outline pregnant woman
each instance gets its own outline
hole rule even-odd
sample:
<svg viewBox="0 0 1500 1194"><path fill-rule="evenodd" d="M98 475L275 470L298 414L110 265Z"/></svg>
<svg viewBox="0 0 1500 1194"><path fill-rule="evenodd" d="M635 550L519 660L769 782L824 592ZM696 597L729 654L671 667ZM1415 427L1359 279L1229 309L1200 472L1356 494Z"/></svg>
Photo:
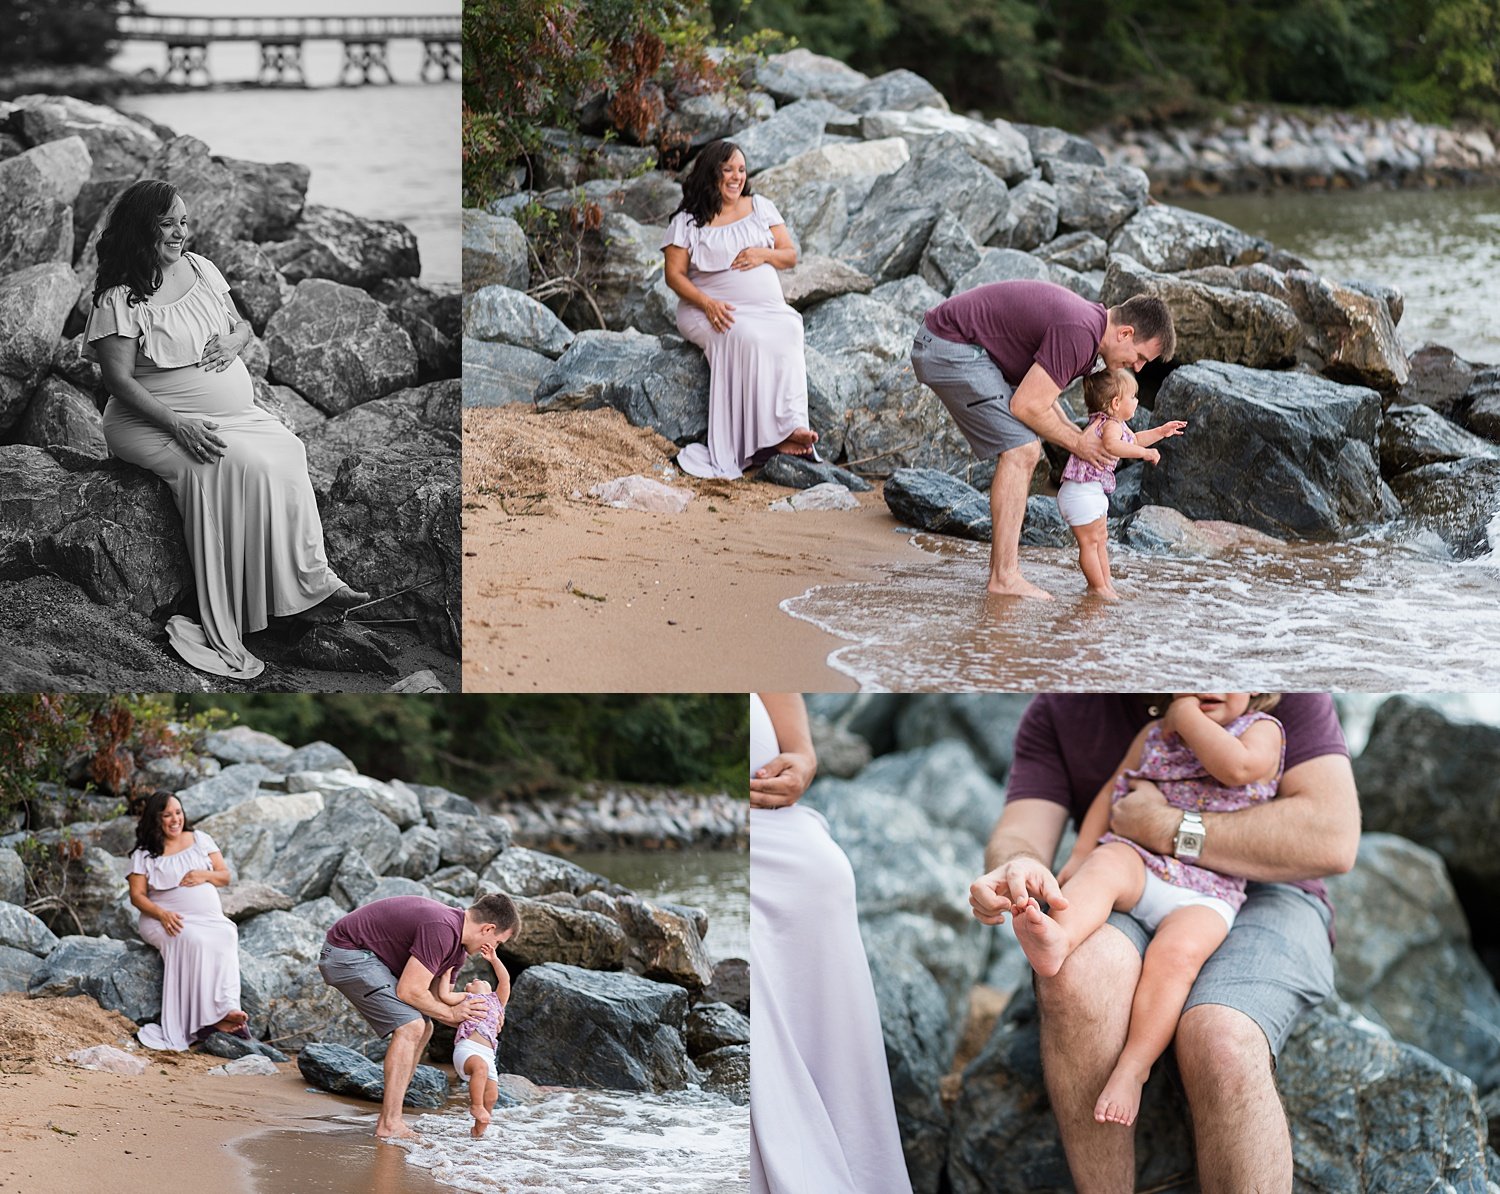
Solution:
<svg viewBox="0 0 1500 1194"><path fill-rule="evenodd" d="M762 464L776 452L815 456L816 435L808 423L802 316L786 302L776 270L795 267L798 254L780 214L768 198L752 195L744 155L734 143L720 139L703 148L683 183L683 197L663 239L666 284L679 296L677 323L682 335L704 351L711 371L707 443L690 445L679 453L678 466L693 476L738 478L750 464Z"/></svg>
<svg viewBox="0 0 1500 1194"><path fill-rule="evenodd" d="M817 768L802 697L797 694L751 694L751 706L751 1180L753 1194L912 1194L895 1117L878 1008L856 918L854 877L848 859L832 839L822 815L796 805Z"/></svg>
<svg viewBox="0 0 1500 1194"><path fill-rule="evenodd" d="M141 912L139 935L163 955L164 972L160 1023L141 1026L137 1038L148 1048L180 1051L216 1030L248 1037L246 1013L240 1009L240 982L236 925L224 915L217 889L229 885L229 871L214 841L204 832L187 830L181 803L171 793L159 792L149 797L138 823L128 878L131 903Z"/></svg>
<svg viewBox="0 0 1500 1194"><path fill-rule="evenodd" d="M244 646L242 635L265 629L268 617L300 614L315 608L330 621L369 597L344 585L325 559L322 529L300 439L254 403L252 378L238 355L253 336L249 325L234 307L227 282L209 260L185 250L189 222L183 199L169 183L146 179L126 187L113 207L98 245L99 267L86 334L85 354L99 363L110 398L103 416L104 435L113 454L155 473L169 485L182 518L197 589L201 625L179 614L166 625L169 642L187 663L203 671L238 679L256 678L265 665Z"/></svg>

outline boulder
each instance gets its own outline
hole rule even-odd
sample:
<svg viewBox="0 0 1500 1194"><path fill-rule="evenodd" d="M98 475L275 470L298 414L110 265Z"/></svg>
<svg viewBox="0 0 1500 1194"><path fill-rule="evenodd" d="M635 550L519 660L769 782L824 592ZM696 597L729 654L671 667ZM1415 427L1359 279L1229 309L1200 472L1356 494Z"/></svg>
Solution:
<svg viewBox="0 0 1500 1194"><path fill-rule="evenodd" d="M266 328L266 341L273 357L269 379L291 386L330 416L416 383L417 376L416 352L408 335L375 300L359 289L322 279L300 280L289 301L272 316Z"/></svg>
<svg viewBox="0 0 1500 1194"><path fill-rule="evenodd" d="M974 265L954 283L953 292L959 294L979 286L996 282L1016 280L1052 280L1052 267L1031 254L1008 248L985 248Z"/></svg>
<svg viewBox="0 0 1500 1194"><path fill-rule="evenodd" d="M1392 478L1391 489L1401 504L1403 515L1410 524L1437 533L1456 557L1464 559L1485 555L1495 549L1491 528L1495 515L1500 508L1500 462L1491 455L1432 463L1410 470Z"/></svg>
<svg viewBox="0 0 1500 1194"><path fill-rule="evenodd" d="M0 433L6 432L19 421L37 384L48 371L66 318L80 290L72 270L64 262L50 261L20 269L0 277Z"/></svg>
<svg viewBox="0 0 1500 1194"><path fill-rule="evenodd" d="M389 639L357 623L345 622L340 624L315 626L302 635L296 645L296 656L304 665L323 671L394 675L399 671L396 662L397 648Z"/></svg>
<svg viewBox="0 0 1500 1194"><path fill-rule="evenodd" d="M937 292L939 299L955 292L958 280L979 264L982 250L953 214L942 212L928 239L917 267L921 280Z"/></svg>
<svg viewBox="0 0 1500 1194"><path fill-rule="evenodd" d="M1285 275L1286 289L1291 306L1303 324L1306 344L1315 355L1317 367L1329 377L1352 384L1369 386L1384 392L1394 392L1408 381L1407 359L1385 302L1304 270L1292 270Z"/></svg>
<svg viewBox="0 0 1500 1194"><path fill-rule="evenodd" d="M974 159L1007 183L1017 183L1029 177L1033 166L1030 148L1025 138L1005 121L988 123L948 111L945 107L926 106L906 111L882 110L871 111L860 118L860 133L865 140L872 140L895 136L903 138L914 151L926 140L941 135L953 136Z"/></svg>
<svg viewBox="0 0 1500 1194"><path fill-rule="evenodd" d="M217 1030L202 1040L203 1051L233 1061L251 1057L275 1063L284 1063L289 1060L288 1056L273 1046L254 1039L249 1040ZM268 1070L257 1069L252 1072L273 1074L277 1072L273 1065ZM227 1073L232 1072L228 1066L221 1068Z"/></svg>
<svg viewBox="0 0 1500 1194"><path fill-rule="evenodd" d="M1216 219L1180 208L1157 204L1141 209L1121 226L1109 243L1110 252L1127 255L1155 273L1173 273L1215 265L1229 266L1253 263L1263 256L1269 244Z"/></svg>
<svg viewBox="0 0 1500 1194"><path fill-rule="evenodd" d="M0 902L18 905L24 904L26 900L26 868L19 855L15 850L8 847L0 847Z"/></svg>
<svg viewBox="0 0 1500 1194"><path fill-rule="evenodd" d="M777 453L759 470L758 479L774 484L802 490L830 483L839 485L852 492L870 491L873 487L858 475L824 461L814 461L805 457Z"/></svg>
<svg viewBox="0 0 1500 1194"><path fill-rule="evenodd" d="M756 59L753 67L755 84L768 93L780 104L811 97L834 101L856 91L870 81L867 76L834 58L816 54L801 48Z"/></svg>
<svg viewBox="0 0 1500 1194"><path fill-rule="evenodd" d="M492 343L465 337L462 342L463 402L464 407L492 407L517 402L530 402L538 388L553 368L554 362L540 353L506 343Z"/></svg>
<svg viewBox="0 0 1500 1194"><path fill-rule="evenodd" d="M684 1035L690 1054L695 1058L727 1046L748 1045L750 1041L750 1025L747 1017L725 1003L713 1002L696 1005L686 1016Z"/></svg>
<svg viewBox="0 0 1500 1194"><path fill-rule="evenodd" d="M755 190L771 198L790 222L791 200L810 184L832 184L842 192L850 209L862 206L878 178L900 170L909 160L910 152L904 138L885 138L877 141L825 144L816 149L807 151L776 167L760 172L753 181Z"/></svg>
<svg viewBox="0 0 1500 1194"><path fill-rule="evenodd" d="M1174 509L1157 505L1143 505L1125 519L1120 532L1121 541L1139 551L1188 558L1221 558L1239 553L1243 550L1272 551L1277 550L1277 540L1259 531L1227 521L1191 519Z"/></svg>
<svg viewBox="0 0 1500 1194"><path fill-rule="evenodd" d="M623 895L616 899L616 912L627 939L626 968L647 978L680 986L696 991L707 985L713 977L713 965L703 945L698 927L681 913L632 896Z"/></svg>
<svg viewBox="0 0 1500 1194"><path fill-rule="evenodd" d="M886 476L900 468L934 468L969 480L977 466L966 440L935 394L917 381L909 364L903 360L892 365L880 376L865 406L851 413L845 444L845 455L850 465L866 476Z"/></svg>
<svg viewBox="0 0 1500 1194"><path fill-rule="evenodd" d="M1397 401L1430 407L1442 415L1452 417L1476 375L1477 369L1448 348L1427 343L1410 354L1407 360L1408 380L1397 396Z"/></svg>
<svg viewBox="0 0 1500 1194"><path fill-rule="evenodd" d="M916 529L986 542L992 537L991 516L987 498L967 483L945 472L934 469L903 468L889 474L882 494L892 513L905 524Z"/></svg>
<svg viewBox="0 0 1500 1194"><path fill-rule="evenodd" d="M1472 457L1500 457L1500 447L1463 429L1440 414L1430 406L1414 403L1393 405L1386 408L1379 445L1381 470L1387 478L1428 464L1459 461Z"/></svg>
<svg viewBox="0 0 1500 1194"><path fill-rule="evenodd" d="M0 946L23 950L39 957L45 957L58 943L58 937L38 918L18 905L0 902Z"/></svg>
<svg viewBox="0 0 1500 1194"><path fill-rule="evenodd" d="M244 725L237 725L225 729L208 731L197 740L196 747L200 753L212 756L225 763L257 763L268 766L292 754L292 747L272 735Z"/></svg>
<svg viewBox="0 0 1500 1194"><path fill-rule="evenodd" d="M1472 431L1492 441L1500 442L1500 368L1486 367L1479 370L1464 395L1462 413L1463 422Z"/></svg>
<svg viewBox="0 0 1500 1194"><path fill-rule="evenodd" d="M868 293L874 286L874 279L833 258L819 255L803 255L795 268L780 275L785 301L799 311L825 300L850 293Z"/></svg>
<svg viewBox="0 0 1500 1194"><path fill-rule="evenodd" d="M325 796L325 808L316 817L300 822L290 837L286 849L278 859L278 871L282 868L287 855L318 848L330 843L360 852L375 875L383 875L400 848L400 833L394 824L358 793L347 792Z"/></svg>
<svg viewBox="0 0 1500 1194"><path fill-rule="evenodd" d="M1012 126L1026 138L1034 159L1040 162L1052 160L1086 166L1101 167L1107 165L1107 158L1095 144L1083 137L1055 127L1031 125L1017 122Z"/></svg>
<svg viewBox="0 0 1500 1194"><path fill-rule="evenodd" d="M712 980L700 995L705 1002L724 1002L743 1015L749 1016L750 994L748 964L744 959L733 958L723 960L715 965Z"/></svg>
<svg viewBox="0 0 1500 1194"><path fill-rule="evenodd" d="M771 115L775 106L770 97L762 93L739 91L719 91L710 93L685 94L679 91L672 108L664 121L660 136L670 143L686 145L691 150L696 150L716 139L727 137Z"/></svg>
<svg viewBox="0 0 1500 1194"><path fill-rule="evenodd" d="M344 752L331 744L323 741L317 741L295 749L289 754L279 759L270 770L283 776L298 771L327 771L344 770L357 772L358 768Z"/></svg>
<svg viewBox="0 0 1500 1194"><path fill-rule="evenodd" d="M748 1044L725 1046L697 1057L695 1062L707 1072L701 1085L705 1092L719 1095L740 1106L748 1106L750 1095L750 1073L751 1051Z"/></svg>
<svg viewBox="0 0 1500 1194"><path fill-rule="evenodd" d="M811 427L819 433L819 454L830 461L840 459L844 454L845 436L851 410L861 398L861 375L847 360L831 358L804 343L808 392L808 413Z"/></svg>
<svg viewBox="0 0 1500 1194"><path fill-rule="evenodd" d="M238 882L220 891L220 900L225 916L238 923L271 911L290 911L293 906L292 900L279 890L267 884L258 882Z"/></svg>
<svg viewBox="0 0 1500 1194"><path fill-rule="evenodd" d="M915 109L933 108L948 111L948 101L926 79L907 69L896 69L878 76L857 88L838 97L839 105L852 113L911 111Z"/></svg>
<svg viewBox="0 0 1500 1194"><path fill-rule="evenodd" d="M842 240L848 225L849 199L844 189L836 183L812 181L806 183L779 203L779 209L802 256L833 254Z"/></svg>
<svg viewBox="0 0 1500 1194"><path fill-rule="evenodd" d="M567 892L576 896L592 891L612 891L618 889L611 881L562 858L523 847L513 846L495 856L482 875L483 881L512 896L536 897L556 892Z"/></svg>
<svg viewBox="0 0 1500 1194"><path fill-rule="evenodd" d="M545 1084L659 1093L683 1088L694 1076L681 1035L688 1006L687 994L681 988L628 974L594 972L570 966L548 963L527 968L514 983L507 1014L530 1030L501 1034L497 1059L497 1068Z"/></svg>
<svg viewBox="0 0 1500 1194"><path fill-rule="evenodd" d="M512 839L509 825L500 818L486 815L470 816L458 813L435 810L427 813L427 819L439 837L443 865L461 865L469 867L477 872L482 872L495 856L508 848Z"/></svg>
<svg viewBox="0 0 1500 1194"><path fill-rule="evenodd" d="M1172 507L1190 518L1235 521L1281 538L1339 539L1396 516L1400 507L1379 475L1375 454L1381 418L1380 398L1374 392L1309 375L1259 371L1221 362L1203 362L1175 370L1156 396L1156 420L1186 419L1192 431L1142 479L1142 502ZM1247 476L1256 479L1248 494L1242 482Z"/></svg>
<svg viewBox="0 0 1500 1194"><path fill-rule="evenodd" d="M43 961L40 957L27 951L8 946L0 946L0 994L14 992L25 993L32 977L41 966Z"/></svg>
<svg viewBox="0 0 1500 1194"><path fill-rule="evenodd" d="M780 165L802 153L818 148L822 142L825 124L830 112L838 110L825 100L811 99L794 102L779 109L768 120L749 126L736 134L734 140L743 153L749 171L752 175L769 168Z"/></svg>
<svg viewBox="0 0 1500 1194"><path fill-rule="evenodd" d="M91 172L91 159L82 138L73 136L40 145L20 154L0 160L0 193L5 193L7 202L0 214L0 276L43 262L71 264L74 232L72 205Z"/></svg>
<svg viewBox="0 0 1500 1194"><path fill-rule="evenodd" d="M268 163L221 157L219 161L237 178L242 188L242 202L247 211L248 239L254 241L279 241L294 231L304 213L306 193L311 173L307 166L291 162Z"/></svg>
<svg viewBox="0 0 1500 1194"><path fill-rule="evenodd" d="M1172 312L1176 337L1175 361L1222 361L1258 369L1284 367L1294 363L1303 340L1303 328L1289 304L1269 295L1150 272L1125 254L1111 255L1099 299L1107 306L1115 306L1138 293L1160 297Z"/></svg>
<svg viewBox="0 0 1500 1194"><path fill-rule="evenodd" d="M707 431L708 367L702 352L674 338L664 340L637 332L586 331L579 334L541 384L534 400L539 411L614 407L635 426L650 427L681 445L703 439Z"/></svg>
<svg viewBox="0 0 1500 1194"><path fill-rule="evenodd" d="M823 302L809 309L804 316L804 337L806 345L831 360L845 364L857 371L866 388L878 382L891 365L908 358L917 326L905 313L869 295L847 294Z"/></svg>
<svg viewBox="0 0 1500 1194"><path fill-rule="evenodd" d="M944 301L944 295L922 278L914 275L883 284L871 292L871 297L902 313L910 322L915 332L923 322L926 312Z"/></svg>
<svg viewBox="0 0 1500 1194"><path fill-rule="evenodd" d="M304 1045L297 1057L297 1066L304 1079L315 1086L333 1093L379 1103L384 1096L383 1068L348 1047L320 1042ZM406 1106L430 1109L442 1108L448 1097L448 1083L443 1071L428 1065L418 1065L402 1103Z"/></svg>
<svg viewBox="0 0 1500 1194"><path fill-rule="evenodd" d="M417 795L425 817L432 823L431 818L438 812L450 812L468 816L480 816L484 813L474 802L461 795L435 785L410 784L408 785Z"/></svg>
<svg viewBox="0 0 1500 1194"><path fill-rule="evenodd" d="M329 895L342 909L351 910L371 901L378 885L379 879L357 851L346 851L330 882Z"/></svg>
<svg viewBox="0 0 1500 1194"><path fill-rule="evenodd" d="M312 279L325 279L342 285L367 289L390 277L418 277L420 268L417 239L410 229L400 222L364 218L329 206L307 205L289 238L264 245L264 252L286 279L295 284Z"/></svg>
<svg viewBox="0 0 1500 1194"><path fill-rule="evenodd" d="M111 197L128 183L148 174L144 168L163 143L148 123L109 107L72 97L37 94L18 97L9 121L32 147L77 137L84 142L90 157L89 178L75 199L75 224L81 228L92 226Z"/></svg>
<svg viewBox="0 0 1500 1194"><path fill-rule="evenodd" d="M347 459L377 457L393 445L400 445L403 450L437 458L458 456L461 449L460 398L463 383L456 379L443 379L374 399L319 423L304 434L309 470L316 490L326 491Z"/></svg>
<svg viewBox="0 0 1500 1194"><path fill-rule="evenodd" d="M37 389L17 429L17 441L48 449L60 446L68 450L74 466L81 459L103 463L111 457L104 436L100 412L91 398L60 377L48 375Z"/></svg>
<svg viewBox="0 0 1500 1194"><path fill-rule="evenodd" d="M1009 202L1005 218L990 238L989 244L1029 251L1053 239L1057 234L1059 211L1057 191L1051 184L1040 178L1028 178L1009 190Z"/></svg>
<svg viewBox="0 0 1500 1194"><path fill-rule="evenodd" d="M291 293L291 289L262 247L250 241L236 240L221 245L214 262L229 283L231 296L258 334L264 334L269 321Z"/></svg>
<svg viewBox="0 0 1500 1194"><path fill-rule="evenodd" d="M995 784L1004 780L1013 762L1015 734L1030 698L1015 694L947 694L935 694L899 708L894 721L895 746L899 752L920 752L900 761L883 762L873 778L886 789L909 782L924 811L938 824L965 829L978 840L986 840L1003 807L1004 793ZM983 774L975 773L975 762L983 768Z"/></svg>
<svg viewBox="0 0 1500 1194"><path fill-rule="evenodd" d="M560 356L574 339L574 334L548 307L520 292L492 284L475 290L465 295L463 314L463 334L466 339L510 344L554 359Z"/></svg>
<svg viewBox="0 0 1500 1194"><path fill-rule="evenodd" d="M416 880L420 880L432 874L441 865L441 841L436 831L424 823L413 826L403 833L397 854L388 867L390 874Z"/></svg>
<svg viewBox="0 0 1500 1194"><path fill-rule="evenodd" d="M1089 232L1079 231L1058 236L1037 248L1035 255L1050 264L1061 266L1080 272L1089 272L1105 269L1110 247L1103 239Z"/></svg>
<svg viewBox="0 0 1500 1194"><path fill-rule="evenodd" d="M263 764L252 762L231 764L214 775L176 793L187 820L194 823L233 808L258 794L260 780L272 774Z"/></svg>
<svg viewBox="0 0 1500 1194"><path fill-rule="evenodd" d="M403 830L423 822L423 814L417 795L411 788L399 781L389 783L361 775L349 769L336 769L331 771L300 771L286 774L286 784L288 793L320 792L326 800L360 798Z"/></svg>
<svg viewBox="0 0 1500 1194"><path fill-rule="evenodd" d="M523 292L530 286L530 260L526 236L518 223L509 217L493 215L481 210L465 208L462 214L462 274L466 292L495 285Z"/></svg>
<svg viewBox="0 0 1500 1194"><path fill-rule="evenodd" d="M507 967L520 968L551 962L593 970L620 970L626 956L626 937L619 924L607 916L578 908L566 907L517 895L514 900L521 920L521 930L497 949Z"/></svg>
<svg viewBox="0 0 1500 1194"><path fill-rule="evenodd" d="M417 352L420 380L424 382L442 378L458 378L461 374L461 341L462 289L457 283L439 283L427 288L410 279L394 278L382 281L373 291L374 297L383 304L391 318L407 332Z"/></svg>
<svg viewBox="0 0 1500 1194"><path fill-rule="evenodd" d="M103 937L65 936L47 955L28 983L27 994L33 998L87 995L107 1010L117 1011L138 1024L154 1021L160 1014L163 967L160 953L140 941L118 941Z"/></svg>
<svg viewBox="0 0 1500 1194"><path fill-rule="evenodd" d="M1143 171L1131 166L1092 166L1073 163L1055 157L1042 159L1042 177L1055 188L1058 204L1058 230L1064 232L1078 230L1090 231L1107 240L1128 220L1145 206L1149 197L1149 180Z"/></svg>

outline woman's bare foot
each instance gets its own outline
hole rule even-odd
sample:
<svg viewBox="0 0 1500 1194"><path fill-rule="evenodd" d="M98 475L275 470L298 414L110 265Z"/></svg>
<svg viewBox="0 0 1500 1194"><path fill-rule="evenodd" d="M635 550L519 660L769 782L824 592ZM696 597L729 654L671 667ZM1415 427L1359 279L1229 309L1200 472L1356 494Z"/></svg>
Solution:
<svg viewBox="0 0 1500 1194"><path fill-rule="evenodd" d="M371 600L371 595L367 592L353 590L349 585L344 585L317 605L304 612L301 616L305 619L317 623L341 622L349 610Z"/></svg>
<svg viewBox="0 0 1500 1194"><path fill-rule="evenodd" d="M1094 1113L1095 1120L1100 1123L1116 1123L1129 1126L1134 1123L1138 1114L1142 1089L1147 1076L1127 1071L1122 1064L1115 1067L1097 1101Z"/></svg>
<svg viewBox="0 0 1500 1194"><path fill-rule="evenodd" d="M805 456L810 455L819 437L815 431L805 428L799 428L791 433L783 442L776 447L776 451L780 453Z"/></svg>
<svg viewBox="0 0 1500 1194"><path fill-rule="evenodd" d="M1014 913L1012 917L1013 926L1017 939L1034 970L1044 977L1054 976L1061 968L1070 951L1066 934L1056 921L1041 911L1039 904L1033 900L1022 910Z"/></svg>
<svg viewBox="0 0 1500 1194"><path fill-rule="evenodd" d="M217 1030L227 1033L232 1033L244 1027L248 1022L248 1014L241 1010L235 1010L226 1014L215 1026Z"/></svg>
<svg viewBox="0 0 1500 1194"><path fill-rule="evenodd" d="M471 1106L471 1113L475 1121L471 1129L471 1137L478 1138L483 1136L491 1120L491 1114L483 1105Z"/></svg>

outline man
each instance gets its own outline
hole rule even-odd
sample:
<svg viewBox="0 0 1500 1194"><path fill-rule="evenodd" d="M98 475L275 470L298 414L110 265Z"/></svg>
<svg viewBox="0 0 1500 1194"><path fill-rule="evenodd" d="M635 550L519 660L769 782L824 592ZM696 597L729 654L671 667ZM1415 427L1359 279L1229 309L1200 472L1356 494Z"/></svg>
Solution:
<svg viewBox="0 0 1500 1194"><path fill-rule="evenodd" d="M1156 785L1140 780L1112 810L1111 830L1159 854L1194 859L1202 866L1249 880L1247 898L1227 939L1202 968L1179 1021L1174 1046L1195 1133L1200 1188L1206 1193L1292 1190L1290 1135L1274 1082L1274 1061L1297 1016L1333 991L1332 914L1320 877L1352 868L1359 842L1359 804L1342 732L1329 695L1288 693L1274 711L1286 730L1285 770L1275 800L1235 813L1190 815L1168 806ZM976 919L997 926L1024 897L1057 901L1060 891L1050 866L1069 816L1079 823L1101 787L1112 782L1136 733L1167 707L1167 698L1125 694L1043 694L1029 706L1018 729L1006 805L986 850L987 873L971 885L970 900ZM1081 1194L1124 1194L1135 1188L1134 1128L1094 1121L1094 1104L1123 1046L1147 937L1128 915L1116 913L1071 955L1054 978L1036 978L1044 1077L1075 1185Z"/></svg>
<svg viewBox="0 0 1500 1194"><path fill-rule="evenodd" d="M519 929L519 915L509 896L492 893L463 911L421 896L401 896L374 901L338 919L328 931L318 967L325 982L342 992L377 1034L391 1037L384 1061L384 1087L381 1112L374 1133L381 1139L416 1135L401 1118L405 1092L430 1039L433 1019L455 1026L485 1017L485 1000L475 995L452 1007L439 998L438 990L449 991L450 974L476 953L487 952L510 939Z"/></svg>
<svg viewBox="0 0 1500 1194"><path fill-rule="evenodd" d="M1137 370L1151 359L1171 357L1176 343L1171 314L1159 298L1138 295L1109 310L1051 282L1012 281L983 285L956 295L926 313L910 354L915 376L939 396L980 460L998 457L990 491L992 547L988 592L1046 599L1050 594L1025 580L1019 572L1018 549L1030 481L1040 454L1039 435L1098 467L1110 461L1098 437L1082 435L1055 403L1064 387L1092 370L1097 356L1107 368Z"/></svg>

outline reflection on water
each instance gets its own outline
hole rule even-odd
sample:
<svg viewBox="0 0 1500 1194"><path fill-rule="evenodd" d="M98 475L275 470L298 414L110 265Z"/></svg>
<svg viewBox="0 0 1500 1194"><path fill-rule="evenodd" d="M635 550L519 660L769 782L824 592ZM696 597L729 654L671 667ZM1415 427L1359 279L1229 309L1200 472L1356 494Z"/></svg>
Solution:
<svg viewBox="0 0 1500 1194"><path fill-rule="evenodd" d="M673 903L704 908L709 915L709 929L704 945L715 962L731 957L749 958L749 879L748 852L737 851L674 850L670 851L618 851L578 853L567 856L576 864L612 880L657 903Z"/></svg>
<svg viewBox="0 0 1500 1194"><path fill-rule="evenodd" d="M1405 312L1398 330L1408 353L1428 341L1446 345L1469 361L1500 363L1500 324L1492 316L1500 297L1500 187L1479 187L1463 190L1308 193L1295 191L1172 200L1175 204L1213 216L1268 240L1308 262L1315 271L1337 279L1362 279L1399 286L1405 294Z"/></svg>
<svg viewBox="0 0 1500 1194"><path fill-rule="evenodd" d="M738 1194L749 1189L749 1112L720 1097L692 1090L657 1096L591 1091L556 1092L534 1105L497 1109L487 1135L477 1140L470 1137L471 1118L454 1108L411 1121L422 1141L406 1146L411 1164L428 1171L444 1185L467 1191L526 1191L530 1194L587 1194L591 1191L629 1191L633 1194Z"/></svg>
<svg viewBox="0 0 1500 1194"><path fill-rule="evenodd" d="M920 534L912 541L929 554L925 561L894 566L884 581L819 587L782 603L782 609L848 641L827 662L868 690L1116 690L1146 681L1165 690L1206 685L1275 690L1417 690L1494 687L1500 648L1500 570L1491 559L1460 564L1431 558L1401 545L1373 539L1351 544L1288 544L1273 554L1245 549L1221 561L1140 555L1111 542L1111 563L1124 601L1112 605L1086 599L1073 550L1023 548L1025 575L1058 596L1053 603L990 598L984 593L989 545Z"/></svg>

